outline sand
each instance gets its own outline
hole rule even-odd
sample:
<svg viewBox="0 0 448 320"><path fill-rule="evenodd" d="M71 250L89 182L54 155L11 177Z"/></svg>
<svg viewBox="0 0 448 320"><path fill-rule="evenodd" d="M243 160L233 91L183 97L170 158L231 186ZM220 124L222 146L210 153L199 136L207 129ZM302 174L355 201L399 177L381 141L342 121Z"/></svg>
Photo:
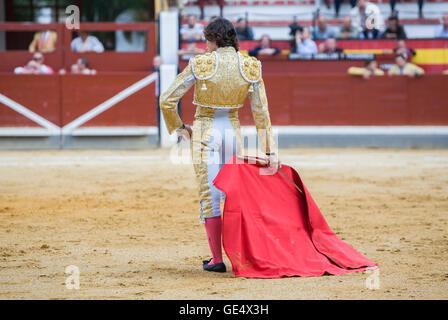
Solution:
<svg viewBox="0 0 448 320"><path fill-rule="evenodd" d="M448 150L337 149L280 149L281 160L297 169L332 229L344 240L381 266L376 289L366 287L366 281L373 273L354 273L341 276L271 279L253 279L237 278L232 274L229 261L225 258L228 268L225 274L209 273L202 270L201 261L210 255L203 225L198 223L198 204L196 186L191 165L170 163L167 150L131 151L46 151L0 152L0 299L311 299L448 299ZM65 268L72 265L79 269L79 289L67 289Z"/></svg>

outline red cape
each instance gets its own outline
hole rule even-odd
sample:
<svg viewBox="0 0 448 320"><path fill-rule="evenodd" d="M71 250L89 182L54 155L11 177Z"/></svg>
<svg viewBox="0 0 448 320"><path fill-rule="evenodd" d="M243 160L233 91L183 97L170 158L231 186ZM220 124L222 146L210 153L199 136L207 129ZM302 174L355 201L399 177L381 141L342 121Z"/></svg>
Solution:
<svg viewBox="0 0 448 320"><path fill-rule="evenodd" d="M279 171L273 175L259 175L260 170L264 165L252 164L234 157L225 164L214 181L215 186L226 194L223 217L223 225L222 232L224 249L232 264L233 273L237 276L260 278L277 278L287 276L320 276L326 274L340 275L345 273L365 270L369 267L374 267L378 264L369 260L344 241L340 240L329 227L316 204L294 169L282 163L282 170L306 195L301 194L294 185Z"/></svg>

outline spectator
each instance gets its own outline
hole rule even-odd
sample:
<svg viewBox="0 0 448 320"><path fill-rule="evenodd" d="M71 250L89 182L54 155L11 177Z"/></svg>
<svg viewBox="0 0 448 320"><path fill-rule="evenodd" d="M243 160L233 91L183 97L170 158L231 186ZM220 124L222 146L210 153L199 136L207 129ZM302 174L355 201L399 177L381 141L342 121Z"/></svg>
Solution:
<svg viewBox="0 0 448 320"><path fill-rule="evenodd" d="M342 53L343 55L343 49L337 47L336 39L333 37L329 37L326 41L319 46L319 51L320 53L331 54L337 54L339 57Z"/></svg>
<svg viewBox="0 0 448 320"><path fill-rule="evenodd" d="M272 47L270 37L267 35L263 35L260 41L260 45L255 48L254 49L249 51L249 55L251 56L266 55L275 55L280 53L281 52L278 48Z"/></svg>
<svg viewBox="0 0 448 320"><path fill-rule="evenodd" d="M438 38L448 38L448 13L445 13L442 18L441 20L441 24L436 26L435 31L435 37Z"/></svg>
<svg viewBox="0 0 448 320"><path fill-rule="evenodd" d="M339 37L342 39L354 39L358 38L358 32L352 25L351 17L349 16L345 16L343 20L343 23L339 31Z"/></svg>
<svg viewBox="0 0 448 320"><path fill-rule="evenodd" d="M422 19L423 19L423 13L422 9L423 9L424 0L418 0L419 18ZM393 13L395 12L395 8L396 0L389 0L390 4L391 12Z"/></svg>
<svg viewBox="0 0 448 320"><path fill-rule="evenodd" d="M203 39L203 33L204 27L203 25L196 22L196 20L195 16L191 15L190 14L187 18L187 23L182 26L180 30L181 38L182 41L199 41Z"/></svg>
<svg viewBox="0 0 448 320"><path fill-rule="evenodd" d="M43 54L39 52L35 52L31 61L30 61L23 67L17 67L14 71L15 74L54 74L54 72L52 68L44 64L44 58Z"/></svg>
<svg viewBox="0 0 448 320"><path fill-rule="evenodd" d="M153 67L151 68L151 72L159 72L160 67L163 63L163 61L160 55L156 55L153 59Z"/></svg>
<svg viewBox="0 0 448 320"><path fill-rule="evenodd" d="M402 54L397 54L395 60L396 64L391 67L388 72L388 75L392 76L395 75L406 75L410 77L413 77L420 76L424 75L424 70L421 68L413 64L406 61L406 57Z"/></svg>
<svg viewBox="0 0 448 320"><path fill-rule="evenodd" d="M384 20L378 7L378 6L365 0L357 0L357 6L353 8L350 12L353 27L357 30L359 39L377 39L384 28Z"/></svg>
<svg viewBox="0 0 448 320"><path fill-rule="evenodd" d="M31 60L24 66L18 67L14 69L14 73L17 74L40 74L40 65L36 62L32 60Z"/></svg>
<svg viewBox="0 0 448 320"><path fill-rule="evenodd" d="M365 62L365 64L364 68L354 67L350 67L348 70L348 74L356 76L361 76L365 79L369 79L372 75L377 76L382 76L384 75L384 71L378 68L376 60L372 59L370 59Z"/></svg>
<svg viewBox="0 0 448 320"><path fill-rule="evenodd" d="M304 55L316 54L318 51L316 44L311 38L310 36L310 32L308 27L304 27L302 32L296 31L295 39L294 39L291 52L292 52Z"/></svg>
<svg viewBox="0 0 448 320"><path fill-rule="evenodd" d="M335 18L338 18L339 16L339 12L341 3L344 1L342 0L334 0L335 6ZM350 0L350 4L353 9L356 5L356 0Z"/></svg>
<svg viewBox="0 0 448 320"><path fill-rule="evenodd" d="M252 28L248 25L248 21L246 20L247 19L241 18L237 20L237 25L235 29L235 30L237 34L238 40L253 40L254 37Z"/></svg>
<svg viewBox="0 0 448 320"><path fill-rule="evenodd" d="M333 37L336 35L335 34L333 30L329 25L328 27L326 20L324 16L319 16L317 20L317 25L314 29L314 40L325 40L329 37Z"/></svg>
<svg viewBox="0 0 448 320"><path fill-rule="evenodd" d="M72 75L73 74L96 75L97 73L98 72L94 69L90 69L88 60L85 58L79 58L76 63L72 65L70 69ZM59 74L63 75L67 73L66 72L64 68L59 71Z"/></svg>
<svg viewBox="0 0 448 320"><path fill-rule="evenodd" d="M103 44L99 41L97 37L88 34L88 32L84 31L80 31L79 36L72 40L71 45L71 47L72 51L77 52L95 52L100 53L104 52L104 48Z"/></svg>
<svg viewBox="0 0 448 320"><path fill-rule="evenodd" d="M394 49L394 53L397 54L401 54L405 56L407 60L411 60L416 54L416 52L415 50L411 48L407 48L407 46L405 40L399 40L398 39L396 48Z"/></svg>
<svg viewBox="0 0 448 320"><path fill-rule="evenodd" d="M393 15L388 18L388 26L386 30L384 32L381 37L383 39L406 39L406 34L403 26L399 24L398 18Z"/></svg>
<svg viewBox="0 0 448 320"><path fill-rule="evenodd" d="M46 53L56 51L57 33L54 31L46 30L48 31L36 32L32 41L29 46L29 52L33 53L36 52Z"/></svg>
<svg viewBox="0 0 448 320"><path fill-rule="evenodd" d="M94 69L90 69L88 60L85 58L79 58L77 61L76 66L77 64L79 74L94 75L98 72Z"/></svg>

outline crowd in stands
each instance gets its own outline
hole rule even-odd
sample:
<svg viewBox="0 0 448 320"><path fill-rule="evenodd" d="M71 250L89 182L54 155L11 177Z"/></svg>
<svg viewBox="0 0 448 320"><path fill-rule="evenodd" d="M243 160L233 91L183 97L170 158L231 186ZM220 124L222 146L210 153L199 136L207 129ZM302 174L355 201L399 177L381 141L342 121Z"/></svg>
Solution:
<svg viewBox="0 0 448 320"><path fill-rule="evenodd" d="M342 24L338 27L329 25L324 16L318 16L313 26L301 26L295 21L289 26L291 39L290 53L301 55L308 55L325 54L341 56L344 50L337 45L337 39L391 39L398 41L394 50L395 58L395 65L389 69L388 75L402 74L416 76L424 74L424 70L410 63L416 52L411 48L407 48L405 41L408 37L404 28L400 23L395 8L395 1L390 2L392 13L385 21L377 5L366 0L350 0L352 7L350 14L342 18ZM182 40L188 43L187 47L179 51L179 55L192 55L204 53L204 50L196 47L196 41L203 41L203 25L197 21L193 15L189 15L180 30ZM248 52L251 56L268 55L276 55L282 52L273 45L269 35L265 34L261 36L259 44ZM239 18L235 23L235 30L240 41L255 40L253 30L246 18ZM376 67L376 61L368 60L365 68L349 68L349 74L358 75L368 78L372 75L382 75L381 70ZM441 24L436 26L434 33L434 38L448 38L448 14L444 14L441 19ZM341 1L335 1L336 16L338 16ZM419 1L420 17L423 1ZM315 40L322 41L318 46Z"/></svg>
<svg viewBox="0 0 448 320"><path fill-rule="evenodd" d="M350 0L352 7L349 14L342 19L342 23L340 27L335 27L328 25L325 16L318 16L316 20L316 26L311 29L311 35L313 40L325 40L329 37L343 39L406 39L407 37L404 27L399 23L398 14L395 10L395 1L390 1L391 9L391 14L388 18L386 23L378 5L367 0ZM182 26L181 31L182 40L187 41L198 41L203 40L202 32L204 27L202 24L198 23L193 15L187 16L187 23ZM240 18L235 22L235 27L239 40L254 40L254 33L246 18ZM441 24L436 26L434 33L434 38L448 38L448 14L444 14L441 20ZM301 33L303 27L294 22L290 25L291 31L290 35L294 37L298 29ZM339 12L338 8L343 0L335 0L335 6L338 17ZM419 4L420 12L423 5L423 1L421 0Z"/></svg>
<svg viewBox="0 0 448 320"><path fill-rule="evenodd" d="M54 74L54 70L49 66L44 64L44 53L50 53L56 51L57 33L54 31L47 30L47 31L36 32L29 46L29 52L33 54L32 59L23 66L15 68L14 73L17 74ZM100 53L104 52L104 46L98 38L85 31L79 31L77 37L74 38L71 43L71 50L78 53L93 52ZM73 74L94 75L98 72L94 69L89 68L89 61L85 58L79 58L76 63L70 67L70 73ZM63 75L68 73L65 69L59 70L59 74Z"/></svg>
<svg viewBox="0 0 448 320"><path fill-rule="evenodd" d="M387 74L390 76L401 75L405 75L411 77L418 77L424 75L424 70L416 65L411 63L407 61L407 57L403 54L397 54L395 57L395 64L389 69ZM348 74L355 76L360 76L364 78L364 79L368 79L372 76L382 76L385 74L384 71L379 68L375 59L370 59L365 62L365 68L353 67L348 68Z"/></svg>

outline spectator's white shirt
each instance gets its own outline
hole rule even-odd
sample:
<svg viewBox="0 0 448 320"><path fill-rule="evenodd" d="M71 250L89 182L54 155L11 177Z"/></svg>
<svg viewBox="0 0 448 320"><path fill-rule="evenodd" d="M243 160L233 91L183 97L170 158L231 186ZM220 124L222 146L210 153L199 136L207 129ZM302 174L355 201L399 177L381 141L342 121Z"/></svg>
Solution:
<svg viewBox="0 0 448 320"><path fill-rule="evenodd" d="M358 6L356 6L350 10L350 14L352 23L352 27L358 32L363 32L363 19L368 18L373 18L374 24L374 28L380 30L378 31L383 31L385 27L384 19L382 15L378 6L372 3L367 2L365 10L365 17L362 15Z"/></svg>
<svg viewBox="0 0 448 320"><path fill-rule="evenodd" d="M188 24L183 25L181 28L180 33L182 36L186 36L188 38L193 38L197 35L200 34L202 39L203 37L203 33L204 27L202 24L196 23L194 27L192 28L190 28Z"/></svg>
<svg viewBox="0 0 448 320"><path fill-rule="evenodd" d="M21 74L23 73L25 68L21 66L20 67L16 67L14 70L14 73L17 74Z"/></svg>
<svg viewBox="0 0 448 320"><path fill-rule="evenodd" d="M297 53L304 55L316 54L318 53L318 49L315 42L309 38L308 38L299 45L297 49Z"/></svg>
<svg viewBox="0 0 448 320"><path fill-rule="evenodd" d="M79 52L84 52L93 51L99 53L104 52L104 47L102 43L94 36L88 36L85 42L84 43L81 37L79 37L75 38L71 43L71 47L72 51Z"/></svg>
<svg viewBox="0 0 448 320"><path fill-rule="evenodd" d="M46 65L41 65L40 73L43 74L53 74L54 72L52 68Z"/></svg>

